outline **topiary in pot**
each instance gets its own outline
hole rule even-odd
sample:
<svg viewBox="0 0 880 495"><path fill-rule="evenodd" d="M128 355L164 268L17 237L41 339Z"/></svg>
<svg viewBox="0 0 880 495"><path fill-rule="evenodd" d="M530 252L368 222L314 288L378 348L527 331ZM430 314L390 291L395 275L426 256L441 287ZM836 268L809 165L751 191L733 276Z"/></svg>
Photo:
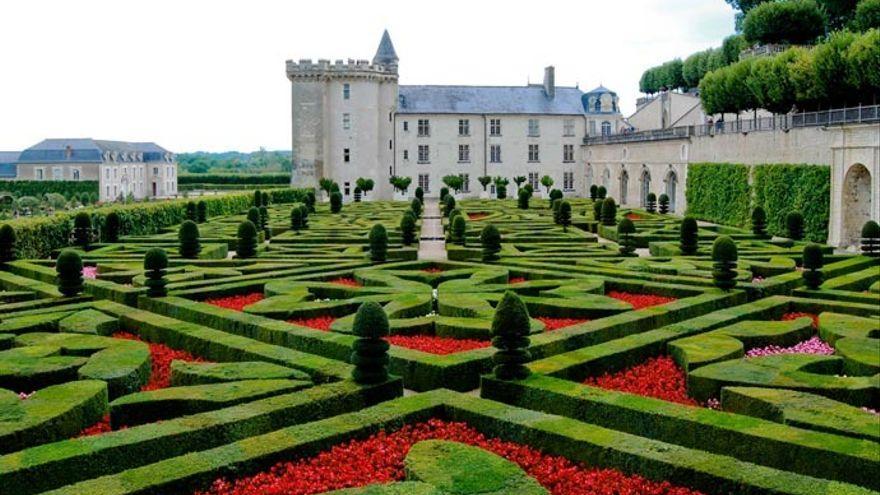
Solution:
<svg viewBox="0 0 880 495"><path fill-rule="evenodd" d="M413 244L415 240L416 219L411 211L406 211L403 215L400 222L400 227L402 239L402 243L406 246Z"/></svg>
<svg viewBox="0 0 880 495"><path fill-rule="evenodd" d="M594 220L597 222L601 222L602 203L605 200L599 199L597 201L593 203L593 208Z"/></svg>
<svg viewBox="0 0 880 495"><path fill-rule="evenodd" d="M525 210L529 209L529 204L530 194L527 189L521 188L518 193L518 198L517 205L519 209Z"/></svg>
<svg viewBox="0 0 880 495"><path fill-rule="evenodd" d="M112 211L105 217L105 226L104 231L106 242L118 242L121 224L120 218L117 212Z"/></svg>
<svg viewBox="0 0 880 495"><path fill-rule="evenodd" d="M488 224L481 230L480 240L482 247L482 262L488 262L497 261L499 258L498 254L501 250L501 235L497 228L493 224Z"/></svg>
<svg viewBox="0 0 880 495"><path fill-rule="evenodd" d="M205 223L208 217L207 210L207 205L204 200L200 200L197 204L197 223Z"/></svg>
<svg viewBox="0 0 880 495"><path fill-rule="evenodd" d="M804 219L802 214L797 211L792 211L786 217L787 236L793 240L802 240L804 236Z"/></svg>
<svg viewBox="0 0 880 495"><path fill-rule="evenodd" d="M253 203L252 206L258 208L263 205L262 204L262 197L263 199L262 192L258 189L254 191Z"/></svg>
<svg viewBox="0 0 880 495"><path fill-rule="evenodd" d="M196 204L192 201L188 201L185 206L185 218L192 221L196 221L198 218L197 208Z"/></svg>
<svg viewBox="0 0 880 495"><path fill-rule="evenodd" d="M563 226L563 230L567 232L567 228L571 225L572 217L572 211L571 204L566 200L560 200L558 208L558 215L559 219L558 223Z"/></svg>
<svg viewBox="0 0 880 495"><path fill-rule="evenodd" d="M698 248L698 225L696 220L692 217L684 217L680 226L680 242L679 246L680 250L683 255L696 255Z"/></svg>
<svg viewBox="0 0 880 495"><path fill-rule="evenodd" d="M766 229L767 225L766 212L761 206L756 206L752 212L751 219L752 231L754 235L760 238L764 238L767 236Z"/></svg>
<svg viewBox="0 0 880 495"><path fill-rule="evenodd" d="M663 193L659 196L659 200L658 202L659 206L658 210L660 214L667 214L669 211L670 200L667 194Z"/></svg>
<svg viewBox="0 0 880 495"><path fill-rule="evenodd" d="M413 214L416 219L420 218L422 213L422 202L418 198L414 198L411 203L410 208Z"/></svg>
<svg viewBox="0 0 880 495"><path fill-rule="evenodd" d="M712 275L715 286L726 291L732 289L736 286L736 279L737 275L735 271L738 257L736 245L730 237L722 235L714 241L712 250L713 268Z"/></svg>
<svg viewBox="0 0 880 495"><path fill-rule="evenodd" d="M598 197L598 185L594 184L590 186L589 191L589 196L592 201L596 201Z"/></svg>
<svg viewBox="0 0 880 495"><path fill-rule="evenodd" d="M607 195L607 189L603 186L599 186L597 189L597 195L598 199L604 199Z"/></svg>
<svg viewBox="0 0 880 495"><path fill-rule="evenodd" d="M74 218L74 229L73 229L75 245L80 246L84 249L87 248L91 240L92 234L92 223L90 215L85 212L78 212Z"/></svg>
<svg viewBox="0 0 880 495"><path fill-rule="evenodd" d="M303 227L303 209L299 204L291 208L291 229L295 232L299 232Z"/></svg>
<svg viewBox="0 0 880 495"><path fill-rule="evenodd" d="M451 236L453 243L463 246L466 244L466 222L463 215L459 214L454 219L452 223Z"/></svg>
<svg viewBox="0 0 880 495"><path fill-rule="evenodd" d="M146 253L144 259L144 264L147 292L148 297L165 297L167 294L165 274L168 266L168 257L166 252L160 248L151 248Z"/></svg>
<svg viewBox="0 0 880 495"><path fill-rule="evenodd" d="M821 271L824 265L824 257L821 246L814 243L810 243L804 247L803 254L803 269L802 276L808 289L817 291L822 283L823 279L823 275Z"/></svg>
<svg viewBox="0 0 880 495"><path fill-rule="evenodd" d="M389 359L388 355L389 343L383 338L389 335L390 328L387 316L383 308L377 302L369 301L361 304L356 313L353 324L352 331L356 338L352 345L351 364L355 367L352 371L352 377L355 382L361 384L373 384L380 383L388 379L388 367Z"/></svg>
<svg viewBox="0 0 880 495"><path fill-rule="evenodd" d="M423 188L419 186L415 190L415 199L417 199L420 203L424 203L424 192Z"/></svg>
<svg viewBox="0 0 880 495"><path fill-rule="evenodd" d="M315 212L316 196L314 190L310 190L305 193L304 202L308 209L309 214Z"/></svg>
<svg viewBox="0 0 880 495"><path fill-rule="evenodd" d="M340 212L342 208L342 195L337 191L335 191L330 194L330 212L336 214Z"/></svg>
<svg viewBox="0 0 880 495"><path fill-rule="evenodd" d="M83 279L82 275L83 267L82 261L80 256L76 251L69 249L65 249L60 252L56 261L56 268L58 288L62 295L66 297L72 297L80 294L83 290Z"/></svg>
<svg viewBox="0 0 880 495"><path fill-rule="evenodd" d="M530 341L528 337L530 329L530 321L528 311L525 305L517 295L511 291L507 291L497 305L491 328L492 344L497 350L493 356L493 373L498 380L517 380L526 378L530 373L529 369L524 365L532 359L528 348Z"/></svg>
<svg viewBox="0 0 880 495"><path fill-rule="evenodd" d="M198 258L201 249L199 237L200 237L198 226L193 220L187 220L182 223L178 233L179 245L179 253L181 257L191 259Z"/></svg>
<svg viewBox="0 0 880 495"><path fill-rule="evenodd" d="M17 237L14 229L10 224L5 224L0 227L0 264L4 264L16 260L16 247Z"/></svg>
<svg viewBox="0 0 880 495"><path fill-rule="evenodd" d="M655 193L651 192L646 195L646 210L650 213L655 213L657 204L657 198Z"/></svg>
<svg viewBox="0 0 880 495"><path fill-rule="evenodd" d="M375 224L371 229L369 233L370 259L374 262L386 262L388 245L388 237L385 227L381 224Z"/></svg>
<svg viewBox="0 0 880 495"><path fill-rule="evenodd" d="M617 209L616 204L613 198L607 198L602 201L602 209L601 214L602 224L607 226L611 226L616 225L617 219L616 221Z"/></svg>
<svg viewBox="0 0 880 495"><path fill-rule="evenodd" d="M620 254L624 256L631 256L635 251L635 241L631 236L636 232L636 228L633 222L628 218L624 217L620 221L617 226L619 249Z"/></svg>
<svg viewBox="0 0 880 495"><path fill-rule="evenodd" d="M861 250L863 255L874 257L880 257L880 224L872 220L870 220L864 224L861 230Z"/></svg>
<svg viewBox="0 0 880 495"><path fill-rule="evenodd" d="M237 239L236 256L239 258L250 258L255 256L257 251L257 229L254 223L249 220L246 220L239 224L237 235Z"/></svg>

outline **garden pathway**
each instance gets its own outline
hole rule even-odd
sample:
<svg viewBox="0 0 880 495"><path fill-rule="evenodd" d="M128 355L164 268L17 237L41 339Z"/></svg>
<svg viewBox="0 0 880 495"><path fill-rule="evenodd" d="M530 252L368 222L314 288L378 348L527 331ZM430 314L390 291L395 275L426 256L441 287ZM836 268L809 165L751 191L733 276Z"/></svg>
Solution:
<svg viewBox="0 0 880 495"><path fill-rule="evenodd" d="M447 257L445 246L445 238L443 230L442 221L438 200L434 199L426 199L422 220L422 227L420 238L418 256L418 260L445 261Z"/></svg>

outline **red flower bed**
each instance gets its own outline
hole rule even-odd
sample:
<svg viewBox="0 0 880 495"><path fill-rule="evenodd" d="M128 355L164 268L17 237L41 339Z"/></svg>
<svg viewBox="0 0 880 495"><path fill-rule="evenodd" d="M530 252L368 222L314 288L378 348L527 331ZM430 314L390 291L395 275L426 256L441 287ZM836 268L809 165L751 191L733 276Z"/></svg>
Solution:
<svg viewBox="0 0 880 495"><path fill-rule="evenodd" d="M259 292L249 294L230 296L219 298L206 299L204 302L220 307L237 311L242 311L245 306L261 301L264 297L263 293Z"/></svg>
<svg viewBox="0 0 880 495"><path fill-rule="evenodd" d="M391 335L385 339L391 344L407 348L440 355L444 355L487 347L490 345L490 341L484 341L472 339L458 339L428 335Z"/></svg>
<svg viewBox="0 0 880 495"><path fill-rule="evenodd" d="M420 270L427 273L435 274L433 273L439 273L443 272L443 269L438 267L431 267L427 268Z"/></svg>
<svg viewBox="0 0 880 495"><path fill-rule="evenodd" d="M322 316L318 317L299 319L292 319L287 321L290 323L322 331L330 331L330 328L336 318L329 316Z"/></svg>
<svg viewBox="0 0 880 495"><path fill-rule="evenodd" d="M534 318L544 323L546 327L546 331L551 331L582 323L589 321L588 319L568 318L561 318L543 317L539 316Z"/></svg>
<svg viewBox="0 0 880 495"><path fill-rule="evenodd" d="M94 424L82 430L76 437L82 437L98 435L104 433L112 431L110 423L110 417L108 413L101 420ZM120 429L124 429L124 427Z"/></svg>
<svg viewBox="0 0 880 495"><path fill-rule="evenodd" d="M148 343L151 358L152 368L150 379L146 385L142 387L141 391L148 391L170 387L170 365L173 360L180 360L192 362L206 362L206 361L187 352L180 350L176 350L162 344ZM113 334L114 338L142 341L139 336L129 333L121 332Z"/></svg>
<svg viewBox="0 0 880 495"><path fill-rule="evenodd" d="M340 277L329 281L329 283L346 286L355 287L360 287L362 286L358 281L353 278L349 277Z"/></svg>
<svg viewBox="0 0 880 495"><path fill-rule="evenodd" d="M818 316L817 314L802 312L789 312L784 314L781 318L782 321L788 321L797 319L803 317L810 317L812 320L812 325L814 329L818 329Z"/></svg>
<svg viewBox="0 0 880 495"><path fill-rule="evenodd" d="M487 213L482 212L478 212L476 213L468 213L468 216L470 220L480 220L489 216L489 214Z"/></svg>
<svg viewBox="0 0 880 495"><path fill-rule="evenodd" d="M700 492L665 482L651 481L637 475L626 475L614 469L597 469L573 462L563 457L544 454L532 447L485 436L465 423L433 419L426 422L406 426L394 432L381 431L364 440L354 440L334 447L311 458L279 463L266 471L233 481L218 478L207 491L195 493L203 495L308 495L339 489L405 480L404 459L410 448L419 441L438 439L460 442L485 449L514 462L554 495L696 495Z"/></svg>
<svg viewBox="0 0 880 495"><path fill-rule="evenodd" d="M510 277L508 283L511 284L517 284L522 283L527 281L527 279L523 277Z"/></svg>
<svg viewBox="0 0 880 495"><path fill-rule="evenodd" d="M595 386L602 388L652 397L683 404L696 406L700 404L687 395L685 373L678 366L671 357L661 356L613 374L606 374L596 377L591 377L584 381L584 384Z"/></svg>
<svg viewBox="0 0 880 495"><path fill-rule="evenodd" d="M654 306L666 304L678 300L674 297L668 297L650 294L633 293L620 291L609 291L606 296L626 302L631 304L635 310L641 309Z"/></svg>
<svg viewBox="0 0 880 495"><path fill-rule="evenodd" d="M629 213L625 215L626 218L632 220L639 220L643 218L641 215L634 213Z"/></svg>

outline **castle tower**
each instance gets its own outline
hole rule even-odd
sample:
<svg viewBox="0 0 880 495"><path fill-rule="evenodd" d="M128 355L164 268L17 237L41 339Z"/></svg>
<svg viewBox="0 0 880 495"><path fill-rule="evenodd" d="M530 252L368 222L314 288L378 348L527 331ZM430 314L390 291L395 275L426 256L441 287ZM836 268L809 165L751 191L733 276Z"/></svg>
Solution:
<svg viewBox="0 0 880 495"><path fill-rule="evenodd" d="M328 60L318 60L316 64L309 59L286 62L287 77L291 82L293 167L291 181L292 187L316 187L320 178L330 178L338 183L345 199L353 199L356 178L373 178L376 188L367 199L391 199L392 191L388 181L394 156L393 129L398 96L398 58L386 29L372 62L365 60L336 60L333 64Z"/></svg>

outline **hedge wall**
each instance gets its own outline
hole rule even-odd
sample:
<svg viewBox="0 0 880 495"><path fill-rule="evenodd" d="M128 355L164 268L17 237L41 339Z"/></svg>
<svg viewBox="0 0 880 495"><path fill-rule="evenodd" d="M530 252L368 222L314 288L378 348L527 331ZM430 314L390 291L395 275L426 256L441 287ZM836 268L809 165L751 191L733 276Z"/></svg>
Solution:
<svg viewBox="0 0 880 495"><path fill-rule="evenodd" d="M80 196L83 192L97 195L99 191L98 181L54 181L46 180L42 181L32 180L13 180L0 183L0 191L9 192L15 197L30 196L41 197L46 194L51 193L56 193L61 194L70 199L72 195Z"/></svg>
<svg viewBox="0 0 880 495"><path fill-rule="evenodd" d="M753 172L754 204L762 206L767 213L769 234L784 236L786 231L785 218L790 211L799 210L804 216L806 237L815 242L826 242L828 234L828 225L830 205L830 167L804 164L771 164L755 166Z"/></svg>
<svg viewBox="0 0 880 495"><path fill-rule="evenodd" d="M290 184L291 176L288 172L283 174L182 174L178 176L178 185L193 184L224 184L247 185L273 184L284 185Z"/></svg>
<svg viewBox="0 0 880 495"><path fill-rule="evenodd" d="M687 214L703 220L729 225L740 226L747 226L750 220L750 203L751 191L749 183L749 169L747 165L724 163L699 163L688 166L686 186Z"/></svg>

